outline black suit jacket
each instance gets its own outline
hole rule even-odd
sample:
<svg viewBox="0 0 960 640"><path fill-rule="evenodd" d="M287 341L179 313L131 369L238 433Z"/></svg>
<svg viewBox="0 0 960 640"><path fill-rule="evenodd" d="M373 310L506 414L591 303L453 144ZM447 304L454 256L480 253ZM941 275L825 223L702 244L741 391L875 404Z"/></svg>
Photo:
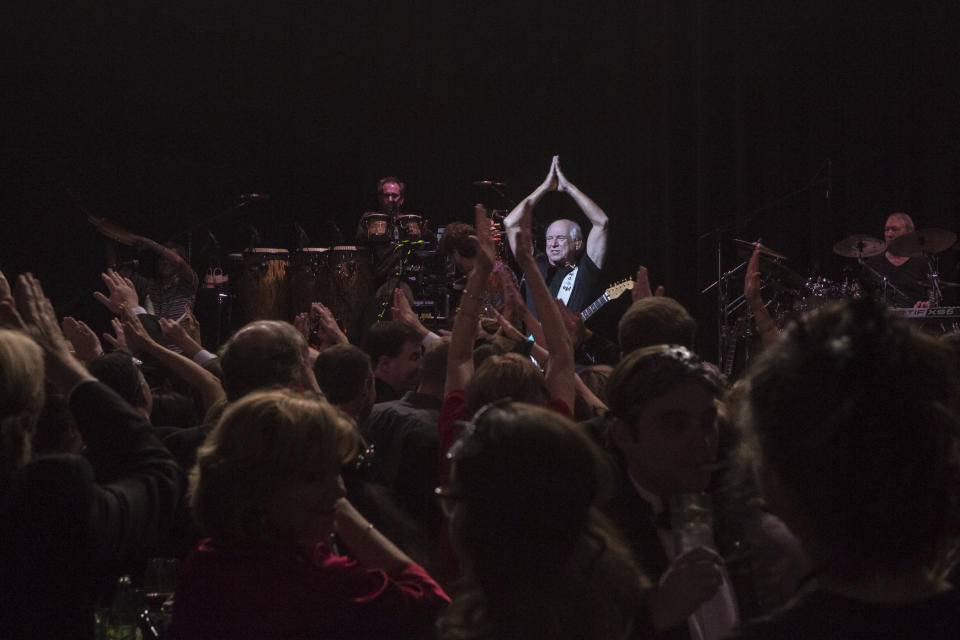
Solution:
<svg viewBox="0 0 960 640"><path fill-rule="evenodd" d="M617 492L606 508L607 515L620 530L638 565L655 586L669 565L669 560L658 533L652 505L642 498L636 490L625 470L618 468L618 481ZM657 639L676 640L689 640L690 636L688 627L685 623L657 635Z"/></svg>
<svg viewBox="0 0 960 640"><path fill-rule="evenodd" d="M15 473L0 497L0 636L4 638L93 638L93 611L98 598L111 590L118 573L142 548L154 544L161 522L170 518L183 491L184 476L170 454L155 437L149 424L113 391L98 382L84 382L73 391L68 404L88 447L88 458L71 455L52 455L34 459Z"/></svg>

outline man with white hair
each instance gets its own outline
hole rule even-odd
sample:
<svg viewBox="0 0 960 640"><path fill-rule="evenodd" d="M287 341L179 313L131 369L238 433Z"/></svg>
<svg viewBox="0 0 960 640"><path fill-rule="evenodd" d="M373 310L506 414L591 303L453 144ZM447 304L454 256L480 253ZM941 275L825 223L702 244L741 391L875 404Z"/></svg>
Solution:
<svg viewBox="0 0 960 640"><path fill-rule="evenodd" d="M927 306L929 295L925 286L929 267L927 258L899 256L893 254L889 251L880 254L866 260L868 282L880 285L882 296L890 306L900 307ZM897 212L887 217L884 228L884 242L888 245L898 237L913 232L915 228L913 221L907 213Z"/></svg>
<svg viewBox="0 0 960 640"><path fill-rule="evenodd" d="M578 313L595 299L601 269L604 263L607 245L608 218L602 209L568 180L560 169L558 156L554 156L551 166L545 181L512 211L504 220L504 224L511 250L516 251L516 240L524 203L528 201L533 207L547 191L563 192L570 195L591 223L591 228L585 239L580 225L569 219L557 219L550 224L546 232L546 259L538 258L538 266L554 297L560 299L573 312ZM528 294L527 305L532 307Z"/></svg>

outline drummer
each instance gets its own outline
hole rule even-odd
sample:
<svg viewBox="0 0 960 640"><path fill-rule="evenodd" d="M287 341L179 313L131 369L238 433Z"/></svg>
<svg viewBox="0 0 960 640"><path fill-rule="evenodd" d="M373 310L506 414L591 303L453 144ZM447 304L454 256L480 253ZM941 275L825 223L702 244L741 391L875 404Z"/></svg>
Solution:
<svg viewBox="0 0 960 640"><path fill-rule="evenodd" d="M929 291L926 286L929 269L928 259L920 257L903 257L895 255L888 250L866 260L866 279L882 286L877 281L884 277L890 286L886 286L885 299L889 305L895 307L918 307L929 306ZM884 231L884 240L888 247L894 239L914 231L915 226L910 216L902 212L897 212L890 215L886 220Z"/></svg>

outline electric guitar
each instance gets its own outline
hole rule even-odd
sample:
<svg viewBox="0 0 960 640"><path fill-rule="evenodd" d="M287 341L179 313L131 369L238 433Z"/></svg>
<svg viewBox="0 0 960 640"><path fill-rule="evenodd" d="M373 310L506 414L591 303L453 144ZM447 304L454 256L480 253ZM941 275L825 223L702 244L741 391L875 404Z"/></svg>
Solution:
<svg viewBox="0 0 960 640"><path fill-rule="evenodd" d="M590 305L581 311L580 315L583 321L585 321L594 314L607 303L617 298L625 292L634 288L634 281L630 279L625 279L612 285L606 289L602 295Z"/></svg>

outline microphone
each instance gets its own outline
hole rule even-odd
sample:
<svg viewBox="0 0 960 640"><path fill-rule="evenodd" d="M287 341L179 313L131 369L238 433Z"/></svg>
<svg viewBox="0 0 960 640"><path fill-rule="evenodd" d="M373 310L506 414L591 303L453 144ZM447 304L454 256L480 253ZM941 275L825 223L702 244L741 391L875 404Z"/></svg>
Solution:
<svg viewBox="0 0 960 640"><path fill-rule="evenodd" d="M130 260L119 262L115 265L114 264L114 269L126 267L131 267L135 269L139 268L140 262L137 258Z"/></svg>
<svg viewBox="0 0 960 640"><path fill-rule="evenodd" d="M480 181L475 181L471 184L476 187L485 187L483 186L492 187L503 187L507 185L503 182L492 180L478 180Z"/></svg>
<svg viewBox="0 0 960 640"><path fill-rule="evenodd" d="M208 228L207 233L208 235L211 240L216 248L220 249L221 246L217 239L212 232Z"/></svg>

